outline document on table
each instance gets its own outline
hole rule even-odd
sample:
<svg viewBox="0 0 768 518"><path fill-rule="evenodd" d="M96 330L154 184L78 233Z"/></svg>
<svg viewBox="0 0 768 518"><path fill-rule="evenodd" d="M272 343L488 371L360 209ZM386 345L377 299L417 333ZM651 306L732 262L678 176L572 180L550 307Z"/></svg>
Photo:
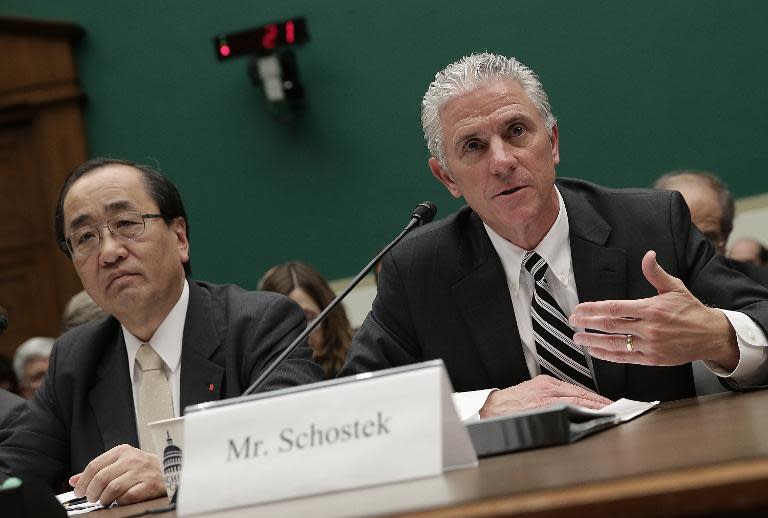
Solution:
<svg viewBox="0 0 768 518"><path fill-rule="evenodd" d="M68 516L74 516L105 508L98 502L81 502L75 495L73 490L59 495L55 498L60 502L67 512ZM111 505L116 505L116 502Z"/></svg>
<svg viewBox="0 0 768 518"><path fill-rule="evenodd" d="M488 418L467 423L466 426L478 456L483 457L536 448L572 443L592 434L628 421L646 412L656 406L659 402L641 402L625 399L621 399L599 410L593 410L577 406L561 404L527 410L508 415Z"/></svg>
<svg viewBox="0 0 768 518"><path fill-rule="evenodd" d="M622 398L599 410L594 410L581 407L577 407L581 410L590 413L599 414L611 414L615 415L617 423L622 423L630 420L648 411L659 404L659 401L647 402L643 402Z"/></svg>

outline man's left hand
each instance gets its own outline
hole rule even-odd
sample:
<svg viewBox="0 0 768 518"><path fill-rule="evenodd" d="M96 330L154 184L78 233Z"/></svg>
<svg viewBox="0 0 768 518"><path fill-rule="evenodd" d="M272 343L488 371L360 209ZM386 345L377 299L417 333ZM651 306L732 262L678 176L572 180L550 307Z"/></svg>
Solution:
<svg viewBox="0 0 768 518"><path fill-rule="evenodd" d="M166 493L162 472L162 464L157 455L148 453L127 444L122 444L111 449L92 460L83 472L70 477L69 483L74 487L75 496L80 497L85 496L89 502L98 501L107 508L114 500L123 505L140 502L159 497Z"/></svg>
<svg viewBox="0 0 768 518"><path fill-rule="evenodd" d="M574 343L588 347L591 356L607 361L648 365L678 365L697 360L709 360L728 370L734 370L738 364L739 356L735 331L722 311L703 305L685 286L681 280L665 272L657 262L655 251L648 251L642 261L642 270L645 277L658 291L659 295L644 299L632 300L611 300L578 304L569 320L572 326L609 333L576 332L574 336ZM631 342L627 335L632 335ZM632 350L627 346L632 343Z"/></svg>

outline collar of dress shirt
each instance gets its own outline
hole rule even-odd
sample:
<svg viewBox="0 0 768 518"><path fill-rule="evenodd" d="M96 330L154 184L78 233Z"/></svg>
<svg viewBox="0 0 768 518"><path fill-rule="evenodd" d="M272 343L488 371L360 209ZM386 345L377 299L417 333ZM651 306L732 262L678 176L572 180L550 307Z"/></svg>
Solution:
<svg viewBox="0 0 768 518"><path fill-rule="evenodd" d="M560 283L567 287L569 282L572 265L570 250L569 233L569 226L566 208L562 196L555 186L558 197L559 211L555 222L548 232L534 250L547 262L549 268ZM515 295L519 291L520 277L522 271L522 259L527 251L503 238L484 223L484 226L495 249L500 258L508 280L514 284L510 288Z"/></svg>
<svg viewBox="0 0 768 518"><path fill-rule="evenodd" d="M189 287L185 278L182 293L178 301L158 328L150 340L151 345L162 359L170 372L174 372L179 366L182 349L183 333L189 298ZM128 331L125 327L121 325L127 349L129 370L132 384L134 382L135 362L136 353L143 342Z"/></svg>

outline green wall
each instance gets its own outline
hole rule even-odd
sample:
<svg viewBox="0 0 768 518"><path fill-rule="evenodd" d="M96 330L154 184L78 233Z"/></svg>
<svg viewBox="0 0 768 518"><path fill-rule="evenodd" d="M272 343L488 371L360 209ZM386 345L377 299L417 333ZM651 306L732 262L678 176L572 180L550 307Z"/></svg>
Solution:
<svg viewBox="0 0 768 518"><path fill-rule="evenodd" d="M768 180L760 171L768 159L765 143L768 100L765 33L768 3L756 0L747 2L649 0L638 2L552 0L546 4L521 2L307 0L259 1L187 1L3 0L2 14L78 22L88 33L77 49L81 79L89 100L85 112L90 152L159 165L180 187L190 214L195 278L254 287L262 272L274 263L297 258L310 262L330 278L351 276L406 223L412 206L425 199L435 200L443 216L459 206L429 174L419 122L419 102L435 71L464 54L486 49L516 56L540 74L560 123L561 153L560 175L581 177L612 186L646 186L667 169L686 167L709 169L724 177L738 197L768 190ZM311 41L296 52L309 103L305 118L289 123L268 116L262 92L249 83L245 58L220 64L214 58L211 36L300 15L307 17Z"/></svg>

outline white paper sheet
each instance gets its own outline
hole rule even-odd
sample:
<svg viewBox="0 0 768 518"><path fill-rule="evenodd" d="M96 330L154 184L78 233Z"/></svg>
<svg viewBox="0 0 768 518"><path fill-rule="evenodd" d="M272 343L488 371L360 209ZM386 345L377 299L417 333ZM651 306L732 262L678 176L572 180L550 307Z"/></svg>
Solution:
<svg viewBox="0 0 768 518"><path fill-rule="evenodd" d="M57 496L58 501L63 504L67 512L68 516L75 516L87 513L104 508L99 502L91 503L93 502L86 502L81 504L65 505L64 504L77 498L74 493L74 491L69 492L58 495Z"/></svg>
<svg viewBox="0 0 768 518"><path fill-rule="evenodd" d="M618 422L622 423L630 420L650 410L659 404L659 401L647 402L636 401L622 398L599 410L595 410L579 407L580 410L599 415L608 413L616 415Z"/></svg>

